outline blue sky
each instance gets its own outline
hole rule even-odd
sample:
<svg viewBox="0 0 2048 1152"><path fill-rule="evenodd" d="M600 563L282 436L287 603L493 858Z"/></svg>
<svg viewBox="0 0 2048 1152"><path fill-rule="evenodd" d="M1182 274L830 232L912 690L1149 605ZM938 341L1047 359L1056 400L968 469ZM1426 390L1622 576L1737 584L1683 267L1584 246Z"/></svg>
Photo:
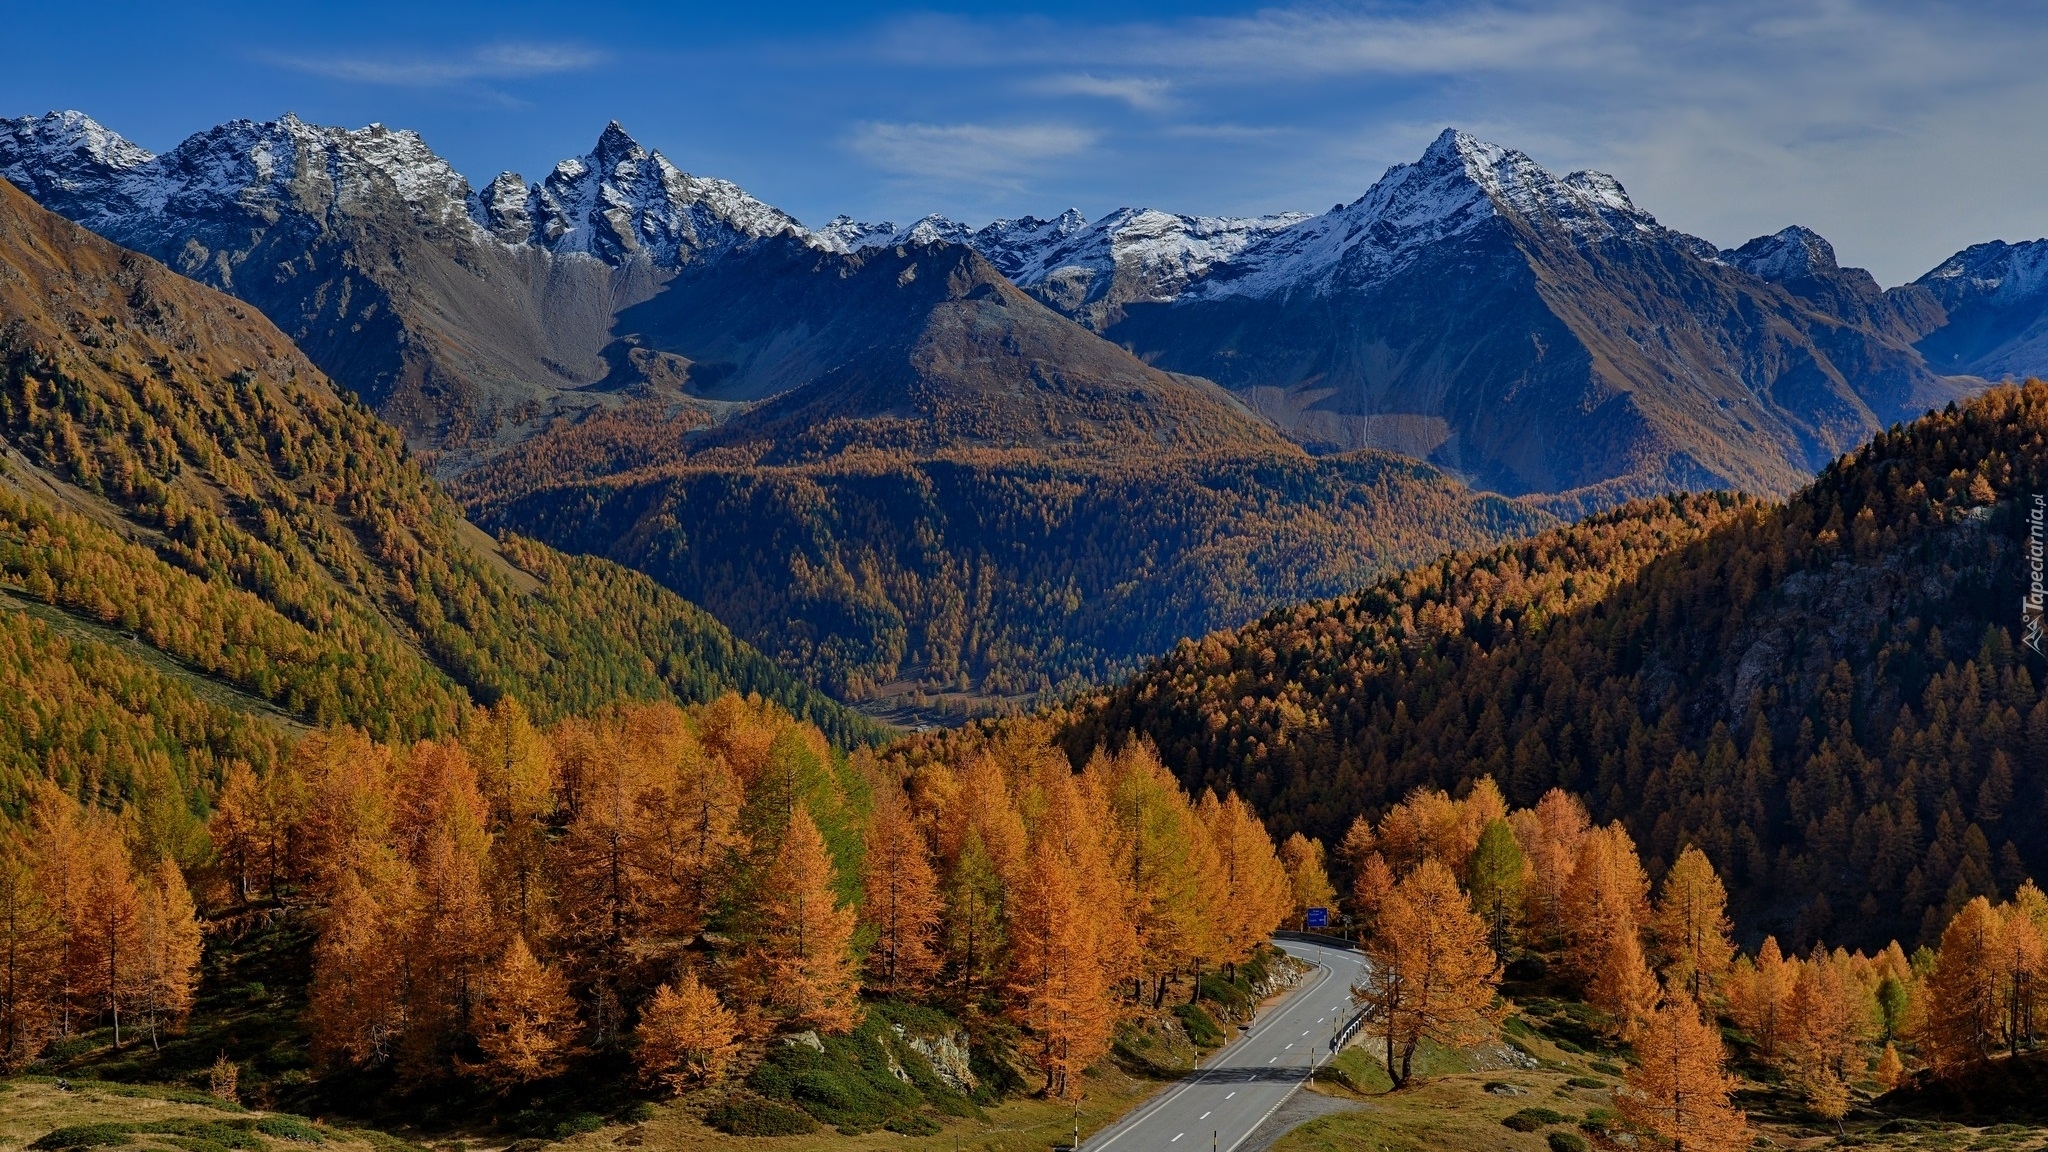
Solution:
<svg viewBox="0 0 2048 1152"><path fill-rule="evenodd" d="M1234 3L634 4L425 3L142 5L0 0L0 116L78 107L153 150L229 117L271 118L289 109L314 122L415 128L477 183L508 167L534 179L560 158L585 153L609 118L690 171L729 178L812 224L839 212L901 220L937 210L971 221L1076 206L1092 217L1124 204L1212 214L1321 209L1356 197L1390 164L1411 158L1447 124L1525 151L1550 168L1609 170L1662 221L1727 246L1795 222L1815 227L1887 285L1914 277L1968 242L2048 234L2048 5L1870 0L1311 4L1260 6Z"/></svg>

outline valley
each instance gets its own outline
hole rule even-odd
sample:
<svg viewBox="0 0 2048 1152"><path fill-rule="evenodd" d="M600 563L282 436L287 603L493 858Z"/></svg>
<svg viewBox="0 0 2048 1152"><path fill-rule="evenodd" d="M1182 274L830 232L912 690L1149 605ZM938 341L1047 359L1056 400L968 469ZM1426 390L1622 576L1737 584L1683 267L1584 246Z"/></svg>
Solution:
<svg viewBox="0 0 2048 1152"><path fill-rule="evenodd" d="M1241 1149L2035 1147L2048 955L2048 709L2027 627L2029 510L2048 486L2042 241L1980 243L1889 289L1797 224L1727 249L1663 225L1606 173L1564 173L1453 128L1330 212L1221 217L1142 208L996 220L805 224L726 180L689 173L610 122L587 154L476 185L411 130L236 119L153 155L77 111L0 122L0 1138L40 1151L269 1152L306 1143L394 1152L576 1148L1195 1148Z"/></svg>

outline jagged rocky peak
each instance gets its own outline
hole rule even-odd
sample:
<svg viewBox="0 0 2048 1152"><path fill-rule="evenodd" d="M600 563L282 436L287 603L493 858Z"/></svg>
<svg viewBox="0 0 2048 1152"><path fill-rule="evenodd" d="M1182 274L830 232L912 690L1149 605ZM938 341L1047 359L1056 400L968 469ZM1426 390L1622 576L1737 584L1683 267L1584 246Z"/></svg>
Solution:
<svg viewBox="0 0 2048 1152"><path fill-rule="evenodd" d="M1811 229L1794 225L1773 234L1753 239L1739 247L1719 254L1723 261L1762 279L1778 283L1829 275L1840 271L1834 250L1829 242Z"/></svg>
<svg viewBox="0 0 2048 1152"><path fill-rule="evenodd" d="M2048 238L2018 243L1994 241L1970 246L1957 253L1915 282L1936 290L1945 299L1954 300L1969 297L1987 298L1996 303L2017 302L2048 289Z"/></svg>
<svg viewBox="0 0 2048 1152"><path fill-rule="evenodd" d="M154 159L153 154L109 129L79 110L51 111L40 117L0 118L0 155L11 156L38 154L45 162L40 171L61 178L71 172L86 171L104 173L138 167Z"/></svg>
<svg viewBox="0 0 2048 1152"><path fill-rule="evenodd" d="M900 226L893 221L863 222L843 214L835 217L823 227L809 234L812 242L831 251L852 252L868 248L892 247L907 244L970 243L975 233L971 227L940 214L930 214L907 226Z"/></svg>
<svg viewBox="0 0 2048 1152"><path fill-rule="evenodd" d="M1408 266L1425 251L1505 217L1514 217L1528 227L1575 242L1661 231L1654 218L1634 205L1619 181L1601 172L1575 171L1559 178L1522 152L1495 145L1456 129L1445 129L1415 162L1392 166L1363 196L1313 219L1278 230L1249 245L1189 293L1216 296L1266 296L1307 288L1322 291L1373 286Z"/></svg>
<svg viewBox="0 0 2048 1152"><path fill-rule="evenodd" d="M476 195L473 216L480 225L501 241L510 244L525 243L532 234L532 221L527 206L529 191L525 178L516 172L507 171L501 173Z"/></svg>
<svg viewBox="0 0 2048 1152"><path fill-rule="evenodd" d="M608 123L590 154L560 162L545 179L529 188L524 209L530 226L525 239L557 253L590 255L615 265L641 260L668 267L752 240L779 234L804 235L794 218L754 198L729 181L694 176L680 170L658 151L645 150L616 120ZM494 224L486 224L503 240L509 237ZM501 212L498 219L510 221L510 214Z"/></svg>

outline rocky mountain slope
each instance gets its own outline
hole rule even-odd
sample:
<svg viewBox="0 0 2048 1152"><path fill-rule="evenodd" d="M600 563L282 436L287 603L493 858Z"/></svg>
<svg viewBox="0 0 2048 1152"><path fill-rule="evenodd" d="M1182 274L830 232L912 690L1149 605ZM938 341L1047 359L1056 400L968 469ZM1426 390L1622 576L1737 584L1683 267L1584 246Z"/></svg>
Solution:
<svg viewBox="0 0 2048 1152"><path fill-rule="evenodd" d="M1300 829L1334 843L1357 813L1379 811L1419 785L1456 790L1489 773L1518 805L1557 785L1581 794L1599 820L1623 819L1656 875L1687 842L1701 846L1730 882L1737 918L1753 939L1772 931L1790 947L1930 940L1973 895L2006 895L2048 858L2038 765L2048 737L2042 658L2030 648L2023 603L2028 505L2048 482L2048 383L2004 387L1876 437L1782 505L1721 496L1647 500L1504 548L1453 557L1334 600L1279 609L1252 625L1191 642L1069 717L1071 751L1142 734L1190 787L1237 788L1282 832Z"/></svg>
<svg viewBox="0 0 2048 1152"><path fill-rule="evenodd" d="M849 741L874 735L873 727L793 679L701 611L639 575L603 561L567 557L527 540L486 537L406 453L399 436L360 405L343 398L288 339L249 307L66 222L0 181L0 587L10 604L40 602L44 630L81 620L83 645L117 665L135 658L102 650L108 628L159 655L164 674L193 682L201 699L313 724L349 723L398 740L450 730L472 703L521 698L538 714L582 710L624 696L706 699L728 689L759 692ZM101 745L44 746L48 763L96 762ZM28 652L50 652L57 639L17 620ZM62 707L43 725L0 724L0 732L63 733ZM75 705L135 714L132 696ZM83 702L125 677L111 672L76 693ZM162 679L146 666L129 683Z"/></svg>
<svg viewBox="0 0 2048 1152"><path fill-rule="evenodd" d="M1549 522L1541 513L1495 497L1475 495L1433 468L1374 452L1314 459L1214 384L1155 370L1029 298L968 247L911 244L839 254L780 238L738 258L684 271L618 321L650 353L670 357L715 398L756 402L708 428L652 402L554 427L463 475L455 485L480 520L636 566L708 607L744 635L840 694L913 718L977 708L1116 673L1183 636L1244 619L1302 590L1340 588L1463 542L1521 534Z"/></svg>

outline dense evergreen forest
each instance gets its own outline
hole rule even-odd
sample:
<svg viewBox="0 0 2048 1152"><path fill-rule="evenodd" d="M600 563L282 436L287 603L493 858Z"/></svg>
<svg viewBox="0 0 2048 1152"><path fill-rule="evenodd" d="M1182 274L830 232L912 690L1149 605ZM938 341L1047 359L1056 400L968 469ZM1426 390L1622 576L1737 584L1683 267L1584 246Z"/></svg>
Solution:
<svg viewBox="0 0 2048 1152"><path fill-rule="evenodd" d="M1527 804L1555 785L1583 795L1596 818L1624 821L1657 874L1688 844L1701 846L1730 879L1739 921L1752 939L1773 931L1800 948L1818 939L1875 946L1891 937L1929 943L1972 897L2007 895L2048 860L2040 766L2048 755L2048 709L2037 688L2041 665L2019 645L2024 499L2048 483L2048 384L2002 387L1878 437L1782 506L1720 496L1676 497L1633 505L1516 545L1446 559L1338 599L1275 611L1253 625L1184 643L1143 674L1077 709L1067 722L1071 751L1142 734L1191 787L1235 788L1254 802L1276 830L1335 838L1355 815L1390 805L1418 784L1457 790L1490 773L1513 802Z"/></svg>

